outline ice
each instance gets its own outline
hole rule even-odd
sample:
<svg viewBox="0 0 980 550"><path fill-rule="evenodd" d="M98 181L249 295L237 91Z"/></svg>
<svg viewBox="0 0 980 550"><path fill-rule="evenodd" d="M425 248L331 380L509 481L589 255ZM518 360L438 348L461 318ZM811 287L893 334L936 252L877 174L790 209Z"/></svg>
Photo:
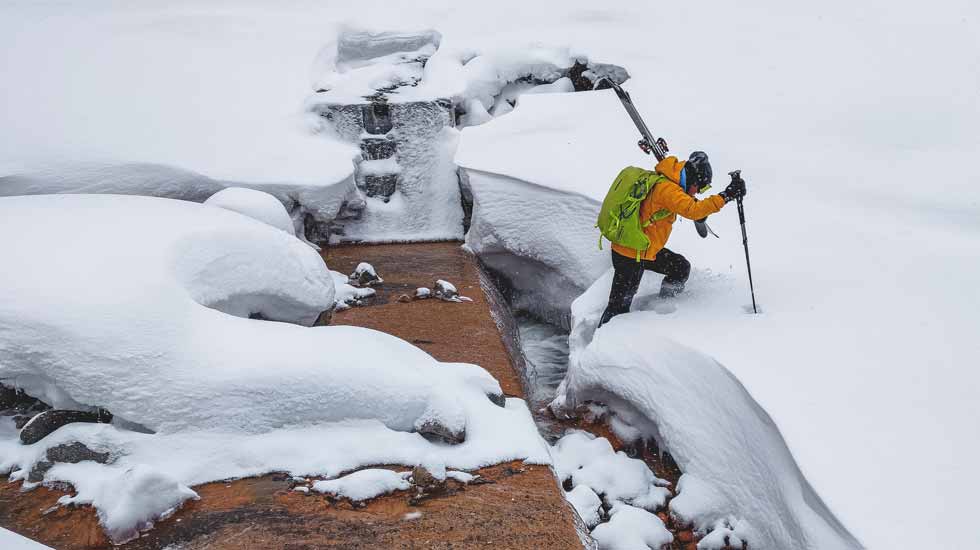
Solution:
<svg viewBox="0 0 980 550"><path fill-rule="evenodd" d="M281 202L271 195L263 192L244 188L227 188L216 193L203 202L205 204L237 212L287 232L291 235L295 234L293 224Z"/></svg>
<svg viewBox="0 0 980 550"><path fill-rule="evenodd" d="M412 484L408 481L411 471L399 472L383 469L363 469L333 480L316 481L311 488L317 492L330 494L336 497L343 497L355 501L363 501L398 490L408 490Z"/></svg>
<svg viewBox="0 0 980 550"><path fill-rule="evenodd" d="M51 550L51 548L31 540L6 529L0 527L0 545L6 550Z"/></svg>
<svg viewBox="0 0 980 550"><path fill-rule="evenodd" d="M641 550L646 549L657 550L673 541L673 537L658 516L645 510L621 503L616 503L610 511L610 520L597 526L591 533L593 537L599 545L600 550Z"/></svg>

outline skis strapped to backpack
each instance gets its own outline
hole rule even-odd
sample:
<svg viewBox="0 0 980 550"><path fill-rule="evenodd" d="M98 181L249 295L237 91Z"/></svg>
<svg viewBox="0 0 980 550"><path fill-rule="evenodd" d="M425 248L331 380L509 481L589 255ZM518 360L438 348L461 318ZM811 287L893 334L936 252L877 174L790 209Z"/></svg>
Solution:
<svg viewBox="0 0 980 550"><path fill-rule="evenodd" d="M640 133L642 138L637 144L645 154L653 154L659 162L665 158L669 150L666 141L662 138L654 138L634 105L628 92L624 90L621 86L608 77L603 77L597 81L595 88L598 90L612 88ZM694 222L696 230L701 238L706 238L709 233L718 237L706 223L706 218ZM600 238L600 249L601 247L601 236Z"/></svg>
<svg viewBox="0 0 980 550"><path fill-rule="evenodd" d="M603 89L612 88L620 100L632 120L641 134L642 138L638 143L639 147L647 154L654 154L658 161L662 161L666 156L668 149L666 141L662 138L654 138L652 134L635 107L628 92L625 91L619 84L608 78L604 77L597 82L595 89Z"/></svg>

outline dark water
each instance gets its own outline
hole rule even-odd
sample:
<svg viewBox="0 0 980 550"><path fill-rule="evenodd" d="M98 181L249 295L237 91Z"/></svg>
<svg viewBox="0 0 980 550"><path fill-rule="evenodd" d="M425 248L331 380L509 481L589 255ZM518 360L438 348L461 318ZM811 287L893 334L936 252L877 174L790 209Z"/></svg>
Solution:
<svg viewBox="0 0 980 550"><path fill-rule="evenodd" d="M552 400L558 386L564 377L568 367L568 358L569 352L567 339L568 333L561 329L525 314L518 314L516 318L521 346L529 368L534 371L531 401L536 404L544 405Z"/></svg>

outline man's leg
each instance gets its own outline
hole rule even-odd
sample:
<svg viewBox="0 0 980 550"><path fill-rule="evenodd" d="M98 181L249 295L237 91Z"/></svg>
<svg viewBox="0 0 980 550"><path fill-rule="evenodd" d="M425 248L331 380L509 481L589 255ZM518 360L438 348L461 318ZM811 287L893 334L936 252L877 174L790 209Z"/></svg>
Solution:
<svg viewBox="0 0 980 550"><path fill-rule="evenodd" d="M612 263L615 270L608 303L599 324L601 326L618 314L629 312L631 304L639 286L644 271L642 263L638 262L633 258L628 258L612 251Z"/></svg>
<svg viewBox="0 0 980 550"><path fill-rule="evenodd" d="M689 276L691 267L689 261L681 255L673 252L664 247L652 261L643 261L643 268L665 275L660 292L660 298L667 298L672 297L683 291L686 282Z"/></svg>

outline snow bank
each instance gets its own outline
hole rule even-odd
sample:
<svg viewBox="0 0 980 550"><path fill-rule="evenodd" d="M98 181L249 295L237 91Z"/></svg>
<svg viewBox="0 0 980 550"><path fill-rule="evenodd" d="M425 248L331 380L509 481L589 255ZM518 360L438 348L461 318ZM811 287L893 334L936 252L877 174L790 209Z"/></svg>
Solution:
<svg viewBox="0 0 980 550"><path fill-rule="evenodd" d="M272 196L264 192L242 188L228 188L216 193L203 202L205 204L237 212L282 230L291 235L295 235L293 224L282 204Z"/></svg>
<svg viewBox="0 0 980 550"><path fill-rule="evenodd" d="M473 196L474 204L471 226L465 242L492 269L504 273L516 292L516 305L568 327L567 315L572 301L609 268L608 243L600 250L597 230L593 227L602 197L622 167L631 164L643 165L633 152L635 130L611 90L570 94L524 95L515 113L478 127L464 128L456 156Z"/></svg>
<svg viewBox="0 0 980 550"><path fill-rule="evenodd" d="M14 479L23 479L50 446L75 440L112 455L114 462L106 466L87 463L54 466L45 479L72 482L78 494L67 503L93 503L113 540L127 539L194 494L187 487L201 482L281 470L330 476L369 464L414 464L431 455L456 468L473 469L503 460L526 459L547 463L547 454L523 403L513 399L502 409L487 397L502 395L499 385L486 371L471 364L442 365L418 348L387 334L354 327L300 327L334 305L334 281L319 255L298 239L269 225L224 209L169 199L105 195L49 195L0 198L0 233L18 237L0 241L0 256L13 259L0 275L0 379L60 408L107 408L119 425L70 425L32 446L21 446L7 420L0 436L0 471L14 471ZM452 447L430 443L416 432L447 434L466 441ZM140 223L145 229L137 239L125 228ZM155 435L124 430L135 424ZM329 441L330 452L308 441Z"/></svg>
<svg viewBox="0 0 980 550"><path fill-rule="evenodd" d="M6 529L0 528L0 545L7 550L51 550L50 547L38 543Z"/></svg>
<svg viewBox="0 0 980 550"><path fill-rule="evenodd" d="M861 546L842 526L805 479L775 424L743 387L725 368L708 356L655 334L661 321L654 316L645 322L624 315L603 326L588 345L573 345L569 370L553 406L558 411L571 409L589 399L607 404L624 422L669 450L684 474L677 508L672 502L671 512L705 533L719 521L730 516L742 518L739 533L752 547L796 549L815 548L857 548Z"/></svg>

